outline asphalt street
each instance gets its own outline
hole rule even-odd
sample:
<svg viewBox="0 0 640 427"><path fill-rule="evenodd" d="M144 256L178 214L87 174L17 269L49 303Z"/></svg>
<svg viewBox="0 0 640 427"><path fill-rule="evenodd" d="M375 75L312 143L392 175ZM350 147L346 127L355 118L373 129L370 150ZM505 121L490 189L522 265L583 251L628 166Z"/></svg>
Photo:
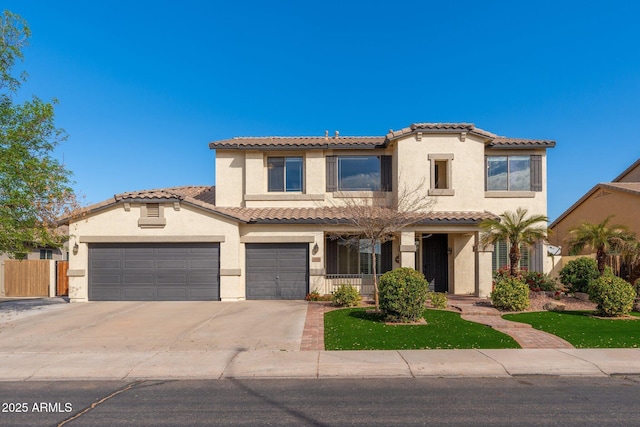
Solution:
<svg viewBox="0 0 640 427"><path fill-rule="evenodd" d="M341 426L345 425L388 426L433 425L462 426L627 426L640 425L640 377L575 378L565 377L521 377L496 379L484 378L374 379L280 380L156 381L0 382L0 426L194 426L226 425L241 426L278 425Z"/></svg>

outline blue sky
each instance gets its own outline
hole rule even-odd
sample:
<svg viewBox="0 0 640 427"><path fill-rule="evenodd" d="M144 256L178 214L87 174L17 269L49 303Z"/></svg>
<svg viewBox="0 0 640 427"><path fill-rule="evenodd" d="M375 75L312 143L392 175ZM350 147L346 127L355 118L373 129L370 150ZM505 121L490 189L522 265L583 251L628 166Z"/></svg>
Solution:
<svg viewBox="0 0 640 427"><path fill-rule="evenodd" d="M98 202L120 192L168 186L215 183L214 156L207 142L237 136L286 135L323 135L325 130L339 130L341 135L381 135L416 122L471 122L483 129L506 136L557 140L557 147L549 151L549 218L556 218L596 183L611 180L640 157L637 129L640 119L639 2L509 1L189 1L64 1L4 0L2 7L24 16L34 33L22 67L31 75L21 94L59 100L56 123L70 135L55 153L73 171L77 190L85 195L85 203Z"/></svg>

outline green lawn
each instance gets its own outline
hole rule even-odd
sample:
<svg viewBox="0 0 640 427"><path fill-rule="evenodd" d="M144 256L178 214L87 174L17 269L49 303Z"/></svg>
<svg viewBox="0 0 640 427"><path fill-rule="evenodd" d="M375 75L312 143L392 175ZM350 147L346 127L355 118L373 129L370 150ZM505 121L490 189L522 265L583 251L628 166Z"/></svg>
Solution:
<svg viewBox="0 0 640 427"><path fill-rule="evenodd" d="M453 312L436 310L425 310L424 315L428 325L387 325L383 322L381 314L368 314L364 308L336 310L326 313L324 318L325 332L325 350L388 350L411 349L482 349L521 348L511 337L483 325L462 320L459 314Z"/></svg>
<svg viewBox="0 0 640 427"><path fill-rule="evenodd" d="M588 315L592 312L578 311L568 311L564 312L537 312L503 315L504 319L528 324L537 329L559 336L578 348L635 348L640 347L640 320L624 320L620 319L612 320L595 318ZM635 317L640 317L640 313L632 313Z"/></svg>

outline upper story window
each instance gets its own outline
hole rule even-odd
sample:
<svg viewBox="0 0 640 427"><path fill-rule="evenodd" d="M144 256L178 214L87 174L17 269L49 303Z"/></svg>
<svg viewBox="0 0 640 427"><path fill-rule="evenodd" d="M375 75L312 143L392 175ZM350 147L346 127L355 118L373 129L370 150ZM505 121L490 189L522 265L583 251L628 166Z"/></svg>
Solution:
<svg viewBox="0 0 640 427"><path fill-rule="evenodd" d="M267 159L268 177L268 192L301 192L303 189L303 157L270 157Z"/></svg>
<svg viewBox="0 0 640 427"><path fill-rule="evenodd" d="M391 191L391 156L327 156L327 191Z"/></svg>
<svg viewBox="0 0 640 427"><path fill-rule="evenodd" d="M511 156L504 155L500 156L486 156L486 191L542 191L541 164L541 155L523 155Z"/></svg>
<svg viewBox="0 0 640 427"><path fill-rule="evenodd" d="M454 191L452 185L452 161L454 158L454 154L429 154L428 157L430 164L430 182L429 195L444 196L454 196Z"/></svg>

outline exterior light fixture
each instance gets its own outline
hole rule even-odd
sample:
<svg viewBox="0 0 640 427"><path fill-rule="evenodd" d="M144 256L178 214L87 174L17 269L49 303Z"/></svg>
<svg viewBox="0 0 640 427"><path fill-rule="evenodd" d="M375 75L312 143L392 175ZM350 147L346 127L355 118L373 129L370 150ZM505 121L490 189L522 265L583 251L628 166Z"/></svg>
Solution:
<svg viewBox="0 0 640 427"><path fill-rule="evenodd" d="M312 249L312 253L313 255L317 254L317 253L319 249L319 247L317 243L315 243Z"/></svg>
<svg viewBox="0 0 640 427"><path fill-rule="evenodd" d="M77 254L79 250L79 246L77 242L76 242L73 247L73 254L76 255L77 255Z"/></svg>

